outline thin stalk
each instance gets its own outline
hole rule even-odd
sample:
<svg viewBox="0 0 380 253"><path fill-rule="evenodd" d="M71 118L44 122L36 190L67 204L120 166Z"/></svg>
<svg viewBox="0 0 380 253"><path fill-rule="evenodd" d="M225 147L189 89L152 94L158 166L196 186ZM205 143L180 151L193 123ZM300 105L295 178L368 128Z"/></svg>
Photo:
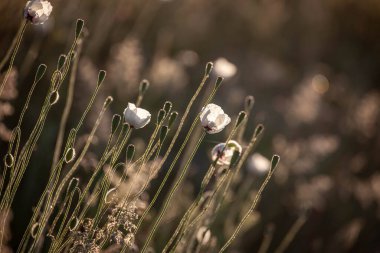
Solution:
<svg viewBox="0 0 380 253"><path fill-rule="evenodd" d="M153 171L154 168L150 170L150 172L149 176L141 190L138 192L134 198L136 199L145 191L149 184L151 175ZM153 159L154 162L157 158L159 154L163 144L166 138L167 137L165 137L162 142L161 144L159 140L158 143L158 149L154 158ZM127 250L127 244L124 244L123 249L122 247L121 253L125 253ZM153 151L156 149L154 148L151 150Z"/></svg>
<svg viewBox="0 0 380 253"><path fill-rule="evenodd" d="M269 224L267 227L265 232L264 233L264 237L260 247L258 253L267 253L268 250L271 242L273 238L274 230L274 226L273 224Z"/></svg>
<svg viewBox="0 0 380 253"><path fill-rule="evenodd" d="M156 230L162 219L174 194L179 186L181 184L188 169L194 156L203 140L207 132L203 132L196 145L185 166L181 172L180 176L172 188L161 210L159 215L154 224L146 240L141 252L144 253L147 249L154 235ZM174 167L178 158L178 156L181 152L185 145L184 145L182 145L179 152L177 155L176 159L172 163L171 167ZM189 135L188 135L184 144L186 144L187 141L189 137Z"/></svg>
<svg viewBox="0 0 380 253"><path fill-rule="evenodd" d="M129 137L131 132L131 128L128 128L127 132L126 132L121 144L119 145L115 144L114 148L112 148L109 152L106 150L103 155L96 168L93 174L82 193L73 212L69 221L76 217L82 203L91 186L96 178L97 174L99 173L101 169L110 157L115 157L114 153L115 154L116 152L116 158L119 156ZM64 237L67 233L68 231L68 227L66 226L56 243L51 246L51 250L56 248L61 244L64 239Z"/></svg>
<svg viewBox="0 0 380 253"><path fill-rule="evenodd" d="M26 20L23 20L20 25L16 34L12 41L11 45L8 49L3 59L1 60L0 65L0 70L1 72L3 68L6 63L14 52L14 49L18 40L23 39L21 38L23 35L23 30L25 30L24 26L28 23L27 22Z"/></svg>
<svg viewBox="0 0 380 253"><path fill-rule="evenodd" d="M72 197L71 198L72 193L70 192L69 191L71 184L69 184L67 190L67 192L61 205L61 207L53 220L51 225L47 234L47 236L52 237L54 240L54 234L53 236L54 230L55 228L58 222L58 221L65 210L66 207L71 205L71 201ZM62 220L61 224L64 223ZM79 184L79 179L77 181Z"/></svg>
<svg viewBox="0 0 380 253"><path fill-rule="evenodd" d="M13 198L16 191L26 169L35 146L40 136L42 131L49 111L52 105L53 105L50 100L53 92L58 92L59 88L63 81L65 77L70 66L70 61L66 61L63 70L63 76L59 69L53 73L47 95L42 108L40 114L29 138L21 151L20 156L15 166L14 175L10 180L8 184L7 189L1 202L0 209L2 210L8 206L10 206L13 201ZM73 51L77 41L77 37L73 43L71 48L69 52L70 58Z"/></svg>
<svg viewBox="0 0 380 253"><path fill-rule="evenodd" d="M17 159L17 154L20 142L21 135L21 131L19 127L17 127L12 131L12 135L8 146L8 151L5 157L3 158L6 159L8 158L6 156L9 156L8 159L14 159L13 160L12 164L6 164L6 161L4 160L4 164L3 171L0 183L0 196L2 196L4 183L6 180L6 176L9 169L10 173L9 171L10 176L8 177L12 178L14 169L15 162ZM15 142L16 144L12 155L13 146L14 146Z"/></svg>
<svg viewBox="0 0 380 253"><path fill-rule="evenodd" d="M197 208L201 199L202 196L211 178L211 177L215 170L215 167L219 159L219 157L216 158L209 167L205 176L203 180L202 181L201 188L196 198L193 202L192 204L186 212L169 241L166 245L163 251L163 253L165 253L169 248L172 243L175 242L174 246L172 247L171 252L174 252L175 249L181 239L181 235L177 237L177 236L186 226L191 215L195 208ZM242 123L237 120L228 137L226 141L225 142L226 144L221 152L223 153L225 148L227 147L227 145L233 137L238 129Z"/></svg>
<svg viewBox="0 0 380 253"><path fill-rule="evenodd" d="M137 177L138 176L141 170L145 165L147 161L147 158L149 154L149 152L153 144L155 138L159 130L163 123L164 122L160 122L160 123L156 125L155 129L149 140L148 145L145 152L144 152L142 161L136 173ZM123 208L127 201L130 196L133 186L134 182L131 182L130 186L126 195L122 206L123 206Z"/></svg>
<svg viewBox="0 0 380 253"><path fill-rule="evenodd" d="M48 113L51 106L49 102L49 97L51 90L54 85L54 82L51 82L51 84L39 117L35 126L29 138L21 151L20 155L20 159L16 160L15 168L12 176L9 181L2 199L1 198L0 210L7 210L1 225L1 234L3 234L5 222L9 211L9 208L13 202L14 196L22 178L30 159L32 153L42 131ZM1 235L0 242L0 246L4 237Z"/></svg>
<svg viewBox="0 0 380 253"><path fill-rule="evenodd" d="M239 173L240 169L241 169L251 153L256 146L260 139L262 135L264 127L260 124L256 127L256 128L246 149L243 153L235 169L229 179L227 180L226 185L223 189L223 191L221 194L221 199L215 209L215 214L219 212L218 211L221 207L225 197L226 197L227 193L231 186L231 183L235 183L236 177ZM261 130L260 131L257 129L261 128Z"/></svg>
<svg viewBox="0 0 380 253"><path fill-rule="evenodd" d="M8 79L13 66L14 61L18 50L22 40L23 35L25 31L27 24L27 20L24 20L21 24L17 33L16 36L12 42L11 46L8 50L5 56L1 62L0 63L0 72L4 66L10 57L11 57L9 65L4 78L0 86L0 97L1 95L4 87Z"/></svg>
<svg viewBox="0 0 380 253"><path fill-rule="evenodd" d="M201 199L214 171L215 171L215 166L211 165L202 183L202 185L201 189L196 198L186 212L169 241L166 245L162 253L166 253L169 249L169 248L173 243L174 241L174 244L171 249L170 252L174 252L184 234L185 227L188 225L189 220L192 215L194 210L199 206L200 202Z"/></svg>
<svg viewBox="0 0 380 253"><path fill-rule="evenodd" d="M206 212L211 205L213 199L217 192L220 190L224 183L226 179L230 178L231 174L231 170L228 170L226 174L222 177L213 191L210 196L206 203L200 212L192 221L189 225L185 227L185 228L182 232L183 235L197 223L202 217Z"/></svg>
<svg viewBox="0 0 380 253"><path fill-rule="evenodd" d="M209 73L206 72L198 88L193 96L189 102L185 111L180 121L179 125L175 134L166 152L159 165L158 164L158 169L160 169L163 165L167 159L183 127L184 123L187 118L191 108L195 100L204 86L206 82L209 77ZM158 197L166 183L171 173L172 169L170 167L156 192L149 205L143 213L137 225L137 230L136 228L135 234L136 234L146 216L155 203ZM213 97L216 91L215 89L214 89L212 94L209 96L208 101L210 101ZM198 120L198 116L193 124L194 127ZM191 133L192 129L190 129Z"/></svg>
<svg viewBox="0 0 380 253"><path fill-rule="evenodd" d="M51 206L55 207L55 203L52 203L52 199L56 198L57 196L55 193L53 197L53 194L59 179L61 170L64 162L64 158L65 154L63 154L56 166L52 169L51 175L43 195L49 192L48 201L47 205L45 205L45 208L41 217L40 226L37 234L35 240L30 248L33 248L35 244L38 240L42 234L43 230L45 228L45 224L48 220L50 216L53 209ZM77 133L84 119L93 103L96 96L101 85L99 84L96 88L88 105L84 113L83 113L81 121L78 124L74 132ZM75 138L75 133L73 136L69 136L69 140L67 142L65 150L73 143ZM102 117L105 111L107 106L103 106L102 110L99 117ZM95 125L99 125L98 121ZM97 121L101 119L98 118Z"/></svg>
<svg viewBox="0 0 380 253"><path fill-rule="evenodd" d="M307 215L305 214L301 214L301 216L297 218L296 222L295 222L287 233L283 240L281 242L279 246L274 252L277 253L281 253L285 252L285 251L293 240L299 231L305 223L307 220Z"/></svg>
<svg viewBox="0 0 380 253"><path fill-rule="evenodd" d="M76 81L77 72L79 61L80 55L82 48L82 40L78 45L76 52L76 56L73 62L73 65L71 71L68 87L65 106L62 115L60 123L56 142L54 150L52 165L52 167L56 164L59 158L59 156L61 152L62 146L65 130L67 123L68 117L70 113L73 101L75 83Z"/></svg>
<svg viewBox="0 0 380 253"><path fill-rule="evenodd" d="M12 171L12 175L9 181L5 192L1 201L0 210L6 209L11 204L12 200L11 194L16 188L17 190L18 182L21 178L25 169L36 142L43 128L43 124L45 120L50 107L49 104L49 98L51 90L54 85L54 82L51 82L47 95L39 116L35 125L26 143L22 149L19 155L20 158L14 161L14 168ZM32 89L29 93L27 101L23 109L22 116L26 109L28 105L30 97L33 91L36 82L33 83ZM23 117L21 117L16 128L17 129L21 123Z"/></svg>
<svg viewBox="0 0 380 253"><path fill-rule="evenodd" d="M230 246L233 241L237 236L245 222L247 220L254 210L266 186L269 182L271 178L271 177L275 171L275 167L272 167L268 173L267 176L259 189L259 190L256 195L254 200L249 209L246 213L229 239L220 250L219 253L223 252Z"/></svg>
<svg viewBox="0 0 380 253"><path fill-rule="evenodd" d="M65 211L61 222L61 225L57 233L57 237L59 237L64 227L62 226L65 224L68 217L68 214L70 210L72 203L72 201L75 195L76 192L78 195L78 197L81 193L80 189L77 187L76 186L70 194L68 200L67 205L62 208L62 214L64 210ZM58 215L57 217L59 217Z"/></svg>
<svg viewBox="0 0 380 253"><path fill-rule="evenodd" d="M55 207L60 195L66 184L71 178L79 166L83 158L87 152L90 146L101 121L107 108L108 107L103 107L87 139L84 147L79 156L76 160L74 164L65 176L61 181L54 193L54 197L49 206ZM42 201L45 195L49 191L46 189L42 195L28 226L21 241L17 252L22 252L26 245L23 246L24 242L29 235L29 231L31 227L36 221L38 215L38 211L44 206ZM54 209L49 209L50 213L45 213L46 217L50 217L51 212ZM46 207L49 205L45 205Z"/></svg>

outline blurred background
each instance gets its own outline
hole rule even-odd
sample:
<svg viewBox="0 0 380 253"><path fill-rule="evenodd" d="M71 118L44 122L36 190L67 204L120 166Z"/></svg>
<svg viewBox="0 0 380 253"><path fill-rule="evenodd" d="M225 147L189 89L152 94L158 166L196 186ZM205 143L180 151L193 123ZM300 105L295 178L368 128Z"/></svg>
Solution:
<svg viewBox="0 0 380 253"><path fill-rule="evenodd" d="M254 95L255 103L248 125L246 142L257 123L264 123L266 130L256 151L269 159L274 152L281 156L281 163L255 213L256 221L239 236L230 252L256 252L269 228L273 236L269 253L277 247L305 206L309 208L307 219L286 252L380 252L380 70L380 0L233 0L106 0L54 0L52 16L43 26L28 26L16 59L14 70L0 101L0 148L2 156L11 130L15 126L38 65L44 62L48 67L48 74L37 88L26 117L23 131L29 132L36 119L48 86L48 78L54 70L59 55L68 51L73 39L76 18L85 19L86 33L78 73L73 107L68 127L75 125L95 86L99 68L107 70L107 78L85 127L90 130L106 96L113 95L112 109L97 134L98 147L100 151L109 131L109 123L113 113L121 113L128 102L135 101L141 79L148 79L151 84L142 106L155 114L166 100L173 101L174 109L182 113L202 77L206 62L213 61L216 65L210 83L219 75L225 76L225 80L215 100L230 115L235 115L244 108L244 97ZM50 113L45 130L18 192L13 210L10 245L17 245L39 196L47 181L59 122L64 104L64 98ZM25 0L1 0L0 5L0 57L4 55L19 27ZM199 183L203 168L210 158L209 152L215 143L224 139L221 134L208 137L194 161L188 184ZM152 125L133 136L133 141L141 152L145 144L143 137L151 131ZM250 175L261 180L264 176ZM186 191L193 192L191 185Z"/></svg>

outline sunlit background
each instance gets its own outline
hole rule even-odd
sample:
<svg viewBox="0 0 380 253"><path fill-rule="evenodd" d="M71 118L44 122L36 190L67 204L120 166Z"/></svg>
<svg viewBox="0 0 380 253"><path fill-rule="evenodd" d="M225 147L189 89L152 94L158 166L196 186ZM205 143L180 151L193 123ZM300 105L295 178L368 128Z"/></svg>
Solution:
<svg viewBox="0 0 380 253"><path fill-rule="evenodd" d="M307 220L289 246L287 252L380 252L380 84L380 0L298 0L294 1L274 0L165 0L54 0L52 17L42 26L28 26L17 57L14 70L0 101L0 135L2 156L11 130L15 126L38 65L42 63L47 64L49 77L55 68L58 56L68 50L73 39L76 18L85 19L86 34L78 72L73 108L68 126L73 126L80 116L96 83L98 70L107 69L106 81L86 126L89 131L106 96L112 95L115 100L97 135L99 146L106 140L112 114L122 112L127 103L135 101L141 79L148 79L151 85L142 106L155 114L166 100L172 101L175 109L182 113L202 77L206 62L213 61L215 66L210 86L218 74L226 77L214 101L233 117L244 108L244 98L249 95L255 96L255 104L249 120L246 143L257 123L265 124L265 133L255 152L269 159L275 153L281 155L281 163L250 222L229 252L257 252L266 233L273 233L273 239L268 252L272 252L279 244L301 212L308 208ZM35 205L48 178L59 121L64 104L63 99L50 114L42 137L16 197L10 229L9 245L16 246L32 213L31 207ZM207 168L211 148L226 137L221 134L207 137L194 161L186 183L182 187L182 197L172 209L184 210ZM0 0L0 58L5 53L21 22L24 0ZM36 118L48 85L48 78L36 88L36 95L32 100L23 131L30 131ZM141 153L145 144L143 137L152 131L152 125L133 136L132 141ZM253 165L248 162L245 173L257 183L265 176L252 170ZM216 233L232 234L229 224L220 224ZM153 191L160 181L160 174L152 186ZM84 165L83 177L89 174ZM97 151L96 146L92 151L94 158ZM92 156L85 159L90 165ZM171 224L170 216L165 222Z"/></svg>

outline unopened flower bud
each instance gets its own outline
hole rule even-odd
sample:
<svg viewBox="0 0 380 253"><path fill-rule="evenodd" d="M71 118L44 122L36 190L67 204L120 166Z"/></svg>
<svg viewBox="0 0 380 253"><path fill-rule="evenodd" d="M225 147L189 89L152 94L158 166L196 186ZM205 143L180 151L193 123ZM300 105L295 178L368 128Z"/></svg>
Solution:
<svg viewBox="0 0 380 253"><path fill-rule="evenodd" d="M164 109L160 109L158 113L157 120L157 124L160 124L163 120L165 117L166 113Z"/></svg>
<svg viewBox="0 0 380 253"><path fill-rule="evenodd" d="M169 117L168 123L168 127L171 128L178 115L178 112L175 111L171 113Z"/></svg>
<svg viewBox="0 0 380 253"><path fill-rule="evenodd" d="M140 96L144 95L147 90L148 89L150 85L148 80L145 79L141 81L139 88L139 94Z"/></svg>
<svg viewBox="0 0 380 253"><path fill-rule="evenodd" d="M112 122L111 133L114 134L118 128L120 124L121 120L121 116L117 114L115 114L112 119Z"/></svg>
<svg viewBox="0 0 380 253"><path fill-rule="evenodd" d="M129 144L131 145L128 145L126 153L126 157L127 161L131 161L133 158L135 151L135 146L133 144Z"/></svg>
<svg viewBox="0 0 380 253"><path fill-rule="evenodd" d="M205 74L208 76L211 72L213 67L213 63L212 62L208 62L205 69Z"/></svg>
<svg viewBox="0 0 380 253"><path fill-rule="evenodd" d="M73 148L69 148L66 153L65 156L65 162L68 163L69 163L74 160L74 159L76 155L75 149Z"/></svg>

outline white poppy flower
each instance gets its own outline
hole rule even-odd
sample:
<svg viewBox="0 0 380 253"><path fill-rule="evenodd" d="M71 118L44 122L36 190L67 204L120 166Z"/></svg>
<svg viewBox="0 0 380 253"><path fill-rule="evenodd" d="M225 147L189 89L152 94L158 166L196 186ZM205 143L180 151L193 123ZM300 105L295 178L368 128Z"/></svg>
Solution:
<svg viewBox="0 0 380 253"><path fill-rule="evenodd" d="M237 71L237 67L232 63L227 60L228 59L223 58L219 58L215 61L214 68L216 74L225 78L229 78L235 75Z"/></svg>
<svg viewBox="0 0 380 253"><path fill-rule="evenodd" d="M212 160L215 161L218 157L217 164L220 165L230 165L231 161L234 151L239 151L240 154L242 150L242 148L239 143L233 140L230 140L227 145L227 147L225 143L220 143L215 146L212 150L211 152L212 156Z"/></svg>
<svg viewBox="0 0 380 253"><path fill-rule="evenodd" d="M43 0L33 0L27 2L25 7L24 10L24 17L32 23L35 24L41 24L45 22L49 17L51 13L53 8L49 1Z"/></svg>
<svg viewBox="0 0 380 253"><path fill-rule="evenodd" d="M218 133L222 131L230 122L231 121L230 117L226 114L224 112L220 106L213 104L208 104L206 107L202 108L202 110L200 116L201 124L207 133L212 134Z"/></svg>
<svg viewBox="0 0 380 253"><path fill-rule="evenodd" d="M124 111L124 116L125 122L129 124L132 128L138 129L143 127L147 125L150 121L151 117L151 115L147 110L140 108L136 107L136 105L132 103L128 103L127 107Z"/></svg>
<svg viewBox="0 0 380 253"><path fill-rule="evenodd" d="M258 174L263 174L269 171L271 162L267 158L262 155L258 153L255 153L249 158L248 163L248 168L250 172Z"/></svg>

